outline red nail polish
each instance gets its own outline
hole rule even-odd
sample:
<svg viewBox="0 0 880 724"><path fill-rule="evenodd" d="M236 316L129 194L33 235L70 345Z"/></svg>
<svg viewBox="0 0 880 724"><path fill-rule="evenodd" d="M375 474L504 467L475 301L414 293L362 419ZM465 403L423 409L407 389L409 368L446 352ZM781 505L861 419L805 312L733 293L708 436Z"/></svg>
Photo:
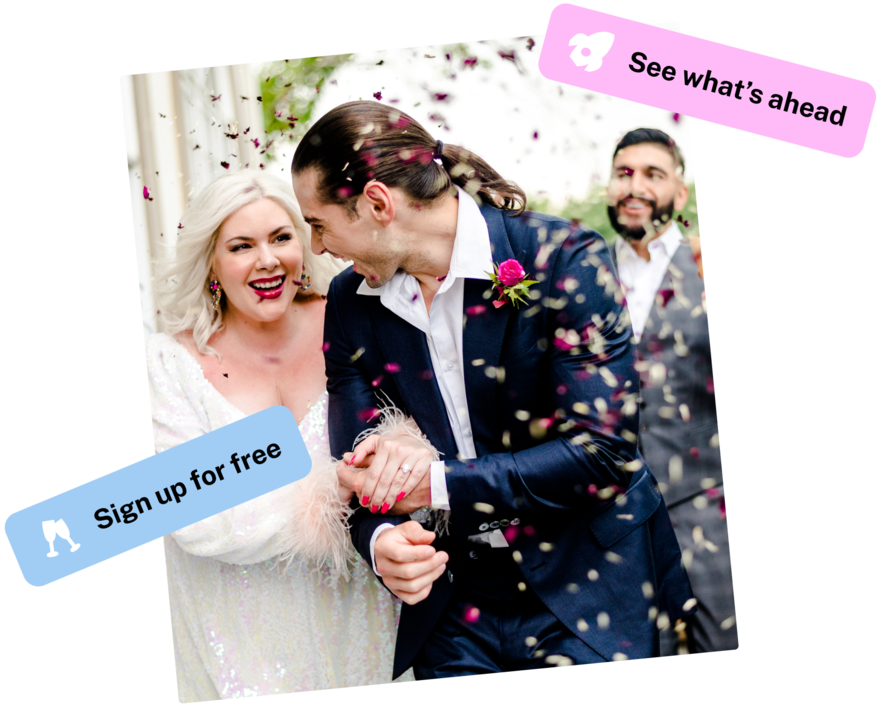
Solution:
<svg viewBox="0 0 880 724"><path fill-rule="evenodd" d="M367 496L363 496L362 500L361 502L362 506L366 506L369 502L370 498Z"/></svg>
<svg viewBox="0 0 880 724"><path fill-rule="evenodd" d="M401 491L398 495L396 499L397 502L401 501L404 497L405 497L406 493L405 491Z"/></svg>
<svg viewBox="0 0 880 724"><path fill-rule="evenodd" d="M375 513L379 510L378 506L374 505L370 507L371 513Z"/></svg>
<svg viewBox="0 0 880 724"><path fill-rule="evenodd" d="M390 509L390 505L386 502L387 503L384 503L381 509L381 513L384 514Z"/></svg>

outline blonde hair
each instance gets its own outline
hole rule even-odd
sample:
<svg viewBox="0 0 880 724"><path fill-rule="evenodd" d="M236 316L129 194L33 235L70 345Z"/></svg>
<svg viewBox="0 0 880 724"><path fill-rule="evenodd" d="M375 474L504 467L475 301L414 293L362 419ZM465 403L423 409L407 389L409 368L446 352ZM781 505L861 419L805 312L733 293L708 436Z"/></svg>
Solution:
<svg viewBox="0 0 880 724"><path fill-rule="evenodd" d="M231 214L254 201L266 198L278 203L289 215L303 249L303 260L306 275L311 278L311 287L298 289L297 295L326 295L332 278L344 268L343 264L329 255L314 255L310 248L310 227L305 222L290 184L261 171L242 171L223 175L216 179L196 196L182 216L176 244L165 249L165 257L156 263L154 283L157 304L162 316L166 332L170 334L191 330L195 344L202 354L219 354L206 344L211 336L223 328L224 297L217 312L213 309L211 293L208 286L220 227Z"/></svg>

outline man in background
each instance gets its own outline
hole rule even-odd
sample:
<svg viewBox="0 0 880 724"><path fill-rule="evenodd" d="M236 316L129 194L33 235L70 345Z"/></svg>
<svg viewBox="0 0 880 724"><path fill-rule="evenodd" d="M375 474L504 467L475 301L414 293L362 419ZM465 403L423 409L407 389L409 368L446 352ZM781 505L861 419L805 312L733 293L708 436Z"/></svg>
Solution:
<svg viewBox="0 0 880 724"><path fill-rule="evenodd" d="M700 607L695 615L661 633L661 655L737 649L733 594L707 318L698 238L686 240L674 218L685 206L690 191L684 181L684 159L676 143L661 130L639 128L624 135L615 149L607 198L610 222L619 235L614 254L632 323L641 384L639 447L657 478L683 552L683 560Z"/></svg>

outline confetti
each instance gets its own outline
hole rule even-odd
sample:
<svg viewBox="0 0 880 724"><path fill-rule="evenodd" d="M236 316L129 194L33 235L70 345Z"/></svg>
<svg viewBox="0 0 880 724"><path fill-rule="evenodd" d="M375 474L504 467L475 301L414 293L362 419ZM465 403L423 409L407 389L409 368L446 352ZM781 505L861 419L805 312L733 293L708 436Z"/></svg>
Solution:
<svg viewBox="0 0 880 724"><path fill-rule="evenodd" d="M661 307L665 308L674 295L675 293L674 289L669 288L660 290L657 294L658 301Z"/></svg>

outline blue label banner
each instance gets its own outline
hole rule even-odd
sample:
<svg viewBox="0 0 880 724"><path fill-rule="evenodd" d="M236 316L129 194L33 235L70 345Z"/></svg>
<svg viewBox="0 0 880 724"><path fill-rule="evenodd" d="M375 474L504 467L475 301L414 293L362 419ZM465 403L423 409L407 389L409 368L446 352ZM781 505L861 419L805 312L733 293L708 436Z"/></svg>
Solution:
<svg viewBox="0 0 880 724"><path fill-rule="evenodd" d="M311 459L291 411L282 406L275 406L8 516L4 529L26 580L34 586L42 586L305 477L311 470Z"/></svg>

